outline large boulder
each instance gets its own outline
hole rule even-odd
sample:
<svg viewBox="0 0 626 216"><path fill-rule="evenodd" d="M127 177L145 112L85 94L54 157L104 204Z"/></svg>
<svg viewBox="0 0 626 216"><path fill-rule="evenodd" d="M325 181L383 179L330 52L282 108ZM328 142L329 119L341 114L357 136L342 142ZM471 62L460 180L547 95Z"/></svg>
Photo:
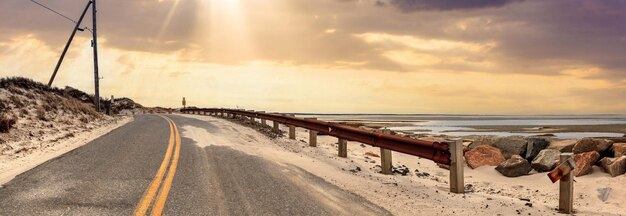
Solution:
<svg viewBox="0 0 626 216"><path fill-rule="evenodd" d="M524 155L525 152L527 147L527 141L521 137L504 137L499 139L493 144L492 145L497 148L500 149L505 158L510 158L514 155Z"/></svg>
<svg viewBox="0 0 626 216"><path fill-rule="evenodd" d="M532 161L539 153L542 150L546 148L549 144L549 143L546 139L540 138L529 138L527 141L526 155L525 157L528 161Z"/></svg>
<svg viewBox="0 0 626 216"><path fill-rule="evenodd" d="M548 147L546 148L551 149L559 150L561 152L572 152L572 150L577 141L578 140L560 140L556 141L552 141Z"/></svg>
<svg viewBox="0 0 626 216"><path fill-rule="evenodd" d="M557 150L553 149L545 149L540 151L538 155L532 160L531 167L537 171L540 172L545 172L553 170L556 166L559 160L561 152Z"/></svg>
<svg viewBox="0 0 626 216"><path fill-rule="evenodd" d="M524 175L527 175L531 170L532 169L530 163L525 159L518 155L513 155L511 158L505 161L498 165L495 169L503 175L509 177L516 177Z"/></svg>
<svg viewBox="0 0 626 216"><path fill-rule="evenodd" d="M610 140L604 139L588 138L585 138L578 140L574 146L572 151L576 154L581 153L593 151L600 152L602 152L608 149L614 143Z"/></svg>
<svg viewBox="0 0 626 216"><path fill-rule="evenodd" d="M464 156L467 163L472 169L482 166L495 166L499 164L505 160L505 159L500 150L494 147L487 145L480 145L466 152Z"/></svg>
<svg viewBox="0 0 626 216"><path fill-rule="evenodd" d="M611 149L613 152L615 158L618 158L622 156L626 155L626 143L614 143Z"/></svg>
<svg viewBox="0 0 626 216"><path fill-rule="evenodd" d="M576 154L573 156L575 161L576 165L575 169L573 170L574 176L578 177L581 176L588 174L592 171L592 167L598 160L600 156L599 152L594 151L590 151L592 152L579 153L581 154Z"/></svg>
<svg viewBox="0 0 626 216"><path fill-rule="evenodd" d="M480 136L472 140L472 142L469 146L468 144L469 149L473 149L478 146L483 145L492 145L497 141L498 137L492 136Z"/></svg>
<svg viewBox="0 0 626 216"><path fill-rule="evenodd" d="M600 160L599 162L601 167L608 173L613 177L626 173L626 156L622 156L618 158L610 158L606 157Z"/></svg>

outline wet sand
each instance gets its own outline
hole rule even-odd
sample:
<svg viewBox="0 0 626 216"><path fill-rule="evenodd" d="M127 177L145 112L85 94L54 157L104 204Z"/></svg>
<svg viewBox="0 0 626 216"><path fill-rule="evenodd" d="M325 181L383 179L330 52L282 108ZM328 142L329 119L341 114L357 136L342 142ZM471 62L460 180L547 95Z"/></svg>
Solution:
<svg viewBox="0 0 626 216"><path fill-rule="evenodd" d="M610 125L563 125L541 126L531 126L527 125L517 126L468 126L466 127L486 132L502 131L507 132L517 132L540 133L552 133L575 132L595 132L618 133L626 133L626 124L612 124ZM474 130L455 130L452 132L471 132Z"/></svg>

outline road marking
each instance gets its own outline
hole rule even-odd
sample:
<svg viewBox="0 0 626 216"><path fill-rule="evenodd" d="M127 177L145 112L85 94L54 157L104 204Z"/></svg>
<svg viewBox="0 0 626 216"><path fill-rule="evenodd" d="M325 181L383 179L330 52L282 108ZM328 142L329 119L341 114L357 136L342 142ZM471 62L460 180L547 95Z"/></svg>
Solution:
<svg viewBox="0 0 626 216"><path fill-rule="evenodd" d="M172 155L173 148L177 141L175 135L178 131L175 125L172 120L164 116L160 116L166 119L170 128L170 136L168 146L163 160L154 178L149 186L144 193L137 206L135 210L133 215L137 216L141 216L145 215L157 192L163 180L166 171L171 159Z"/></svg>
<svg viewBox="0 0 626 216"><path fill-rule="evenodd" d="M170 120L174 126L176 138L176 148L173 159L168 172L167 176L163 185L157 197L154 205L151 212L151 216L159 216L162 214L169 192L175 175L179 157L181 145L181 138L177 127L175 123L171 120Z"/></svg>

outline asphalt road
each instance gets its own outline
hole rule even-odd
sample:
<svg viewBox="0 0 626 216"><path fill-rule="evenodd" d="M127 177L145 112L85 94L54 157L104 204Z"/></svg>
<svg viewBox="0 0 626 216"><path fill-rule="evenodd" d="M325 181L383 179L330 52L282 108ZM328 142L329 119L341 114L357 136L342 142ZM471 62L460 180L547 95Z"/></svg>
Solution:
<svg viewBox="0 0 626 216"><path fill-rule="evenodd" d="M169 124L165 117L154 115L137 115L135 120L83 146L39 166L18 176L0 189L0 215L131 215L136 214L193 215L390 215L387 211L354 194L347 192L297 167L289 167L290 172L285 172L285 167L268 160L240 152L224 146L216 145L200 148L193 140L176 134L183 134L182 126L189 125L202 128L218 137L222 129L210 122L176 115L166 115L174 124ZM144 211L140 207L143 200L146 205Z"/></svg>

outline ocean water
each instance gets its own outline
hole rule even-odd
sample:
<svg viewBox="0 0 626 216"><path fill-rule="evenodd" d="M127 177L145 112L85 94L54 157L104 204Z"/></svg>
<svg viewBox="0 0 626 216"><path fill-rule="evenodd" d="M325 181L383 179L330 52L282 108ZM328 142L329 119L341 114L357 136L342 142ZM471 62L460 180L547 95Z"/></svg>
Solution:
<svg viewBox="0 0 626 216"><path fill-rule="evenodd" d="M546 133L530 133L499 131L480 131L469 127L472 126L527 126L531 128L545 126L576 125L599 125L626 124L626 116L622 115L423 115L419 114L413 115L384 115L374 114L370 115L356 114L331 114L327 115L311 114L299 115L309 117L316 117L321 120L334 121L357 121L383 123L401 123L406 125L394 127L389 127L389 129L411 133L422 133L455 136L480 135L511 136L530 136L544 134ZM565 139L571 139L589 137L623 137L624 133L598 132L567 132L565 133L552 133L556 138ZM464 132L457 132L462 129Z"/></svg>

